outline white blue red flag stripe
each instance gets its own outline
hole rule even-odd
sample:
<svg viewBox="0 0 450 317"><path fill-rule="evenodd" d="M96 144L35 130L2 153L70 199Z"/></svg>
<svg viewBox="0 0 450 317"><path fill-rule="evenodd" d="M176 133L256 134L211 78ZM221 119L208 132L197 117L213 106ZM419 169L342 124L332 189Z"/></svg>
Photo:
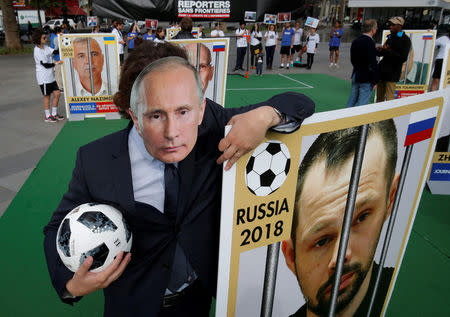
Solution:
<svg viewBox="0 0 450 317"><path fill-rule="evenodd" d="M404 146L407 146L427 139L431 137L435 123L438 110L438 107L434 107L432 108L426 109L412 113L410 117L407 133Z"/></svg>
<svg viewBox="0 0 450 317"><path fill-rule="evenodd" d="M213 52L218 52L225 51L225 44L221 43L214 43L213 46Z"/></svg>
<svg viewBox="0 0 450 317"><path fill-rule="evenodd" d="M423 35L423 40L432 40L433 39L433 35Z"/></svg>

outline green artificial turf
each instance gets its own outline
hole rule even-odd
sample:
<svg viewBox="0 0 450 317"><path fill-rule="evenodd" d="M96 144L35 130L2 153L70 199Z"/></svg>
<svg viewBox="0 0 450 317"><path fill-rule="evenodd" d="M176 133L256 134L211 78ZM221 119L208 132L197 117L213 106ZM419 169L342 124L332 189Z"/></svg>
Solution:
<svg viewBox="0 0 450 317"><path fill-rule="evenodd" d="M89 119L81 122L67 122L29 177L0 220L0 245L2 254L0 266L0 316L101 316L103 309L103 296L101 292L89 295L72 307L61 303L51 285L44 257L42 228L49 220L67 186L70 179L78 147L102 136L123 128L128 124L126 120ZM450 241L449 231L450 217L450 196L434 196L425 190L421 202L390 304L386 316L450 316L450 309L447 301L450 288L450 265L449 261ZM261 77L252 76L248 79L238 76L229 76L227 83L226 106L231 107L260 102L278 93L289 90L301 92L312 98L316 103L316 112L343 108L350 92L350 83L327 75L307 74L288 75L289 79L279 75L265 75ZM234 90L247 87L249 90Z"/></svg>

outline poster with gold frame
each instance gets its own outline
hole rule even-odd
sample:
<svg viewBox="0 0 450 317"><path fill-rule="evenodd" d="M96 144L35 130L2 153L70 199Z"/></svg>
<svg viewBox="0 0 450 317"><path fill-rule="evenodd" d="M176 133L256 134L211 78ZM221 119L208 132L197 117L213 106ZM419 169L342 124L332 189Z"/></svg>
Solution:
<svg viewBox="0 0 450 317"><path fill-rule="evenodd" d="M71 120L81 120L85 117L102 117L119 118L118 109L114 104L113 99L113 95L118 89L120 70L117 37L113 34L98 33L96 34L64 34L58 37L60 54L63 65L62 71L64 87L64 98L66 106L67 117Z"/></svg>
<svg viewBox="0 0 450 317"><path fill-rule="evenodd" d="M360 144L359 126L368 124L368 132L357 190L354 209L348 231L348 245L344 253L344 264L338 292L336 312L350 315L367 312L376 279L379 283L372 307L373 316L383 315L386 310L404 254L424 186L448 97L441 92L433 92L398 100L316 114L304 121L300 129L290 134L268 133L264 142L252 152L242 157L234 167L223 175L220 247L216 316L254 316L265 315L269 309L272 316L302 316L307 313L327 314L330 304L331 291L336 269L336 262L356 145Z"/></svg>
<svg viewBox="0 0 450 317"><path fill-rule="evenodd" d="M192 65L197 65L197 49L200 48L200 59L199 68L200 76L205 87L206 85L205 96L223 106L225 105L226 86L229 51L229 38L204 38L200 39L189 39L171 40L170 42L181 46L187 49L189 59Z"/></svg>

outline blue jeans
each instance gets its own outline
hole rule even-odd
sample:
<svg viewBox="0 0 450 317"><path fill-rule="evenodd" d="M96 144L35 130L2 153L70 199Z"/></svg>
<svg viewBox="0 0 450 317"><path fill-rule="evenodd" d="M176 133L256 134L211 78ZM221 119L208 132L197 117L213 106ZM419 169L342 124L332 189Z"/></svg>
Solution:
<svg viewBox="0 0 450 317"><path fill-rule="evenodd" d="M369 100L372 94L372 84L370 83L359 83L355 81L355 73L352 77L352 82L351 93L347 103L346 107L354 107L357 103L359 106L364 105L369 103Z"/></svg>

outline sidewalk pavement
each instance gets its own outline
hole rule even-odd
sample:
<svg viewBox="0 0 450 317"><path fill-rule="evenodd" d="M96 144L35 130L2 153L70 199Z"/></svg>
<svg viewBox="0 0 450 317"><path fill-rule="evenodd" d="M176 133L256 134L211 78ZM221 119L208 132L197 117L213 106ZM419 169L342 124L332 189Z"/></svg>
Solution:
<svg viewBox="0 0 450 317"><path fill-rule="evenodd" d="M0 56L0 70L0 119L2 123L0 127L0 146L1 150L0 155L0 216L2 215L10 203L65 123L65 121L51 124L44 122L43 99L36 81L35 64L32 55L24 55L20 56ZM350 43L343 43L341 47L340 69L329 69L329 59L328 42L320 44L311 70L301 68L279 69L280 61L279 52L275 53L273 71L264 70L264 74L275 73L287 74L292 73L319 73L328 74L342 79L349 80L351 72L351 66L349 60L349 53ZM236 56L235 41L231 40L231 44L229 66L229 74L234 66ZM65 115L65 102L61 99L59 103L59 112ZM249 72L254 75L255 70ZM49 195L51 195L51 189L49 189Z"/></svg>

